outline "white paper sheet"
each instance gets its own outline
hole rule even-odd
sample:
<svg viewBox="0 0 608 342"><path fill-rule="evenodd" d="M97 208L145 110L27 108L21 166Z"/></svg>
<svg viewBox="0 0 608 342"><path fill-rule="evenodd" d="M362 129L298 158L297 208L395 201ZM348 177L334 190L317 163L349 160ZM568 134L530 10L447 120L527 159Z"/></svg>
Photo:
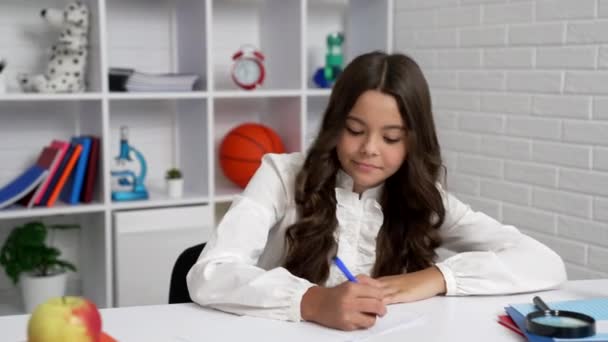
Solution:
<svg viewBox="0 0 608 342"><path fill-rule="evenodd" d="M370 338L401 329L405 329L414 325L422 323L425 320L423 315L409 311L407 305L393 305L387 307L387 313L384 317L378 318L375 325L369 329L352 331L343 331L327 328L314 323L306 322L295 323L250 317L240 317L239 322L234 326L245 331L254 332L252 336L258 336L255 332L272 331L272 339L278 341L282 335L290 342L301 341L293 336L300 336L303 341L364 341Z"/></svg>

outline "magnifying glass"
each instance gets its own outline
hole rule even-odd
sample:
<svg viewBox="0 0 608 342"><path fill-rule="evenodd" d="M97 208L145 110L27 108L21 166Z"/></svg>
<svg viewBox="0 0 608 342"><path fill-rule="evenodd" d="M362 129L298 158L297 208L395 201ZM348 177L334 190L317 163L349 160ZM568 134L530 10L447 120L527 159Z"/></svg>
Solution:
<svg viewBox="0 0 608 342"><path fill-rule="evenodd" d="M593 336L596 332L596 327L595 318L578 312L555 310L550 309L544 301L539 297L535 296L532 301L540 311L531 312L526 317L526 328L529 332L537 335L561 338L579 338Z"/></svg>

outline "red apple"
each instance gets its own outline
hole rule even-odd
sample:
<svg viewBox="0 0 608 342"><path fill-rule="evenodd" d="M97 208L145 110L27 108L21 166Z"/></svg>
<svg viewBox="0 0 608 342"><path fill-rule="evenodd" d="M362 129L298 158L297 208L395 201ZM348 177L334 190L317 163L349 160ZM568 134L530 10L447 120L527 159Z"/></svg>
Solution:
<svg viewBox="0 0 608 342"><path fill-rule="evenodd" d="M34 311L31 316L28 323L28 342L61 342L65 341L82 342L99 342L101 334L101 316L95 304L87 299L80 297L65 296L50 299L44 303L40 304Z"/></svg>

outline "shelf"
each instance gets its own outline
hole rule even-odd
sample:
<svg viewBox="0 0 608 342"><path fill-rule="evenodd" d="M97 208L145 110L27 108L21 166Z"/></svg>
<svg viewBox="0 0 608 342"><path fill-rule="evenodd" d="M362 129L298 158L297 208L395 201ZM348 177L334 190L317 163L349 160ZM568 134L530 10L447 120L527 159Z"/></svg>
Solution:
<svg viewBox="0 0 608 342"><path fill-rule="evenodd" d="M319 97L330 96L331 94L331 89L307 89L306 91L306 95L311 96Z"/></svg>
<svg viewBox="0 0 608 342"><path fill-rule="evenodd" d="M227 178L222 171L219 161L219 149L224 138L229 131L244 123L256 123L264 125L277 133L281 140L286 152L295 152L301 149L300 115L301 101L301 96L266 98L242 98L218 99L214 106L214 130L213 134L215 166L215 197L235 194L242 191ZM239 156L246 159L251 157Z"/></svg>
<svg viewBox="0 0 608 342"><path fill-rule="evenodd" d="M19 72L33 75L41 74L45 69L51 50L51 45L57 43L59 36L59 32L43 18L39 14L42 8L62 10L67 2L49 0L18 3L11 1L1 1L2 25L0 25L1 37L0 48L2 55L7 61L7 67L3 72L10 92L20 88L16 76ZM88 52L86 74L85 74L88 91L97 92L101 90L101 80L100 75L101 65L100 58L99 11L98 0L87 0L91 19L87 45ZM15 100L20 101L20 97L14 97ZM74 100L81 100L77 96ZM1 100L4 95L0 95Z"/></svg>
<svg viewBox="0 0 608 342"><path fill-rule="evenodd" d="M225 0L221 1L212 1L212 41L210 45L213 67L213 79L216 90L232 90L238 88L232 80L231 73L233 62L232 57L244 45L252 45L264 55L265 76L264 83L264 89L297 89L301 87L301 69L302 61L301 46L302 2L298 0Z"/></svg>
<svg viewBox="0 0 608 342"><path fill-rule="evenodd" d="M82 214L103 212L105 208L103 204L89 204L69 205L59 201L51 208L38 207L27 209L29 208L7 208L0 211L0 219L9 219L33 217L38 217L60 215L65 215Z"/></svg>
<svg viewBox="0 0 608 342"><path fill-rule="evenodd" d="M110 92L107 97L111 100L144 100L148 99L157 100L184 99L204 99L208 97L208 93L203 91L194 91L190 92Z"/></svg>
<svg viewBox="0 0 608 342"><path fill-rule="evenodd" d="M106 0L107 12L106 16L108 68L117 67L132 68L137 71L151 73L193 73L201 76L202 90L206 89L207 80L206 11L206 1L200 0L183 0L179 1L167 0L150 1L146 0Z"/></svg>
<svg viewBox="0 0 608 342"><path fill-rule="evenodd" d="M21 296L17 290L13 288L9 289L0 291L0 316L14 315L18 315L25 314L22 303Z"/></svg>
<svg viewBox="0 0 608 342"><path fill-rule="evenodd" d="M357 54L379 49L390 51L392 47L392 0L100 0L86 0L91 10L90 51L87 78L89 86L86 93L70 94L0 93L0 136L3 144L0 153L0 186L6 184L35 162L42 148L55 139L67 140L76 135L95 135L101 138L96 186L92 204L68 205L58 201L52 208L19 208L0 210L0 227L11 227L25 220L39 219L45 222L66 221L80 224L79 237L61 240L67 255L81 263L79 269L83 295L93 299L103 308L115 305L116 265L121 262L116 259L113 214L122 211L194 206L206 206L215 213L208 223L216 223L242 189L225 177L220 166L219 146L226 133L240 124L253 122L268 126L279 135L287 152L305 151L316 134L332 90L317 88L311 80L314 71L325 63L327 33L338 31L345 32L344 65ZM17 5L10 1L0 7L6 19L0 29L4 36L5 57L9 63L4 72L10 91L17 89L15 74L42 68L52 33L38 14L42 6L61 7L59 0L44 0L40 2ZM201 76L194 91L109 92L108 69L114 67L131 68L144 73L193 73ZM129 144L143 154L147 164L146 186L151 195L149 201L111 202L111 191L117 188L117 180L110 172L128 169L139 175L140 165L136 161L116 166L115 159L120 153L121 126L129 127ZM261 87L252 91L242 90L232 81L233 54L245 44L255 45L265 56L266 77ZM184 175L185 196L178 199L167 198L164 173L171 167L179 167ZM0 277L0 313L18 313L21 305L19 294L10 296L6 279ZM43 35L27 35L37 29L42 29ZM234 154L247 153L245 149L238 149Z"/></svg>
<svg viewBox="0 0 608 342"><path fill-rule="evenodd" d="M165 184L164 177L167 169L178 166L184 174L184 188L194 193L203 194L209 194L207 174L209 160L207 150L202 147L207 145L207 100L195 98L181 98L179 99L140 99L127 101L117 100L111 100L109 107L110 111L110 130L108 139L110 144L110 156L114 157L119 155L120 128L127 125L129 132L129 144L143 155L148 168L145 182L149 189L162 189ZM140 165L134 161L128 165L115 165L113 159L109 170L116 170L127 168L139 174Z"/></svg>
<svg viewBox="0 0 608 342"><path fill-rule="evenodd" d="M307 78L306 83L309 88L314 88L312 77L318 68L324 66L327 50L326 38L329 33L342 32L344 36L344 42L342 47L343 61L343 66L347 65L353 58L361 54L376 50L390 51L392 38L392 17L386 15L392 11L392 0L312 0L307 2L307 14L306 23L307 33L306 50L307 60L305 73ZM370 18L383 18L374 20Z"/></svg>
<svg viewBox="0 0 608 342"><path fill-rule="evenodd" d="M224 90L217 91L213 93L212 97L219 98L254 98L277 97L291 97L298 96L302 95L302 91L298 90L263 90L258 90L250 91L236 90L232 91Z"/></svg>
<svg viewBox="0 0 608 342"><path fill-rule="evenodd" d="M5 101L21 101L25 102L48 101L77 101L100 100L102 99L102 94L97 92L91 92L89 93L56 94L30 93L14 93L0 94L0 102Z"/></svg>
<svg viewBox="0 0 608 342"><path fill-rule="evenodd" d="M141 201L119 202L114 202L110 205L112 210L141 209L159 207L170 207L186 205L201 204L209 204L209 197L196 194L183 193L185 194L182 198L176 199L169 198L165 195L160 193L150 192L150 199Z"/></svg>
<svg viewBox="0 0 608 342"><path fill-rule="evenodd" d="M218 194L214 197L214 202L217 203L228 203L233 201L235 196L239 193L235 193L233 194L226 194L222 195Z"/></svg>
<svg viewBox="0 0 608 342"><path fill-rule="evenodd" d="M296 95L288 96L285 92L282 97L273 97L267 98L263 97L249 98L221 98L216 101L214 107L215 114L214 119L214 137L216 144L218 148L222 139L229 131L240 124L248 122L256 122L267 126L273 129L280 137L285 147L286 151L291 152L300 150L300 134L299 130L301 98L296 91Z"/></svg>

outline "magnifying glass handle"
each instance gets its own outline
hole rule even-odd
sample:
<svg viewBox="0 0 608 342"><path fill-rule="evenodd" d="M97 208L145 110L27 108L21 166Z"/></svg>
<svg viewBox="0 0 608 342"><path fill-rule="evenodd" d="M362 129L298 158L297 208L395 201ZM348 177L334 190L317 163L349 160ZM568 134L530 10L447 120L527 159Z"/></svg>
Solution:
<svg viewBox="0 0 608 342"><path fill-rule="evenodd" d="M535 296L533 299L533 302L537 308L543 311L546 311L551 310L548 306L539 296Z"/></svg>

